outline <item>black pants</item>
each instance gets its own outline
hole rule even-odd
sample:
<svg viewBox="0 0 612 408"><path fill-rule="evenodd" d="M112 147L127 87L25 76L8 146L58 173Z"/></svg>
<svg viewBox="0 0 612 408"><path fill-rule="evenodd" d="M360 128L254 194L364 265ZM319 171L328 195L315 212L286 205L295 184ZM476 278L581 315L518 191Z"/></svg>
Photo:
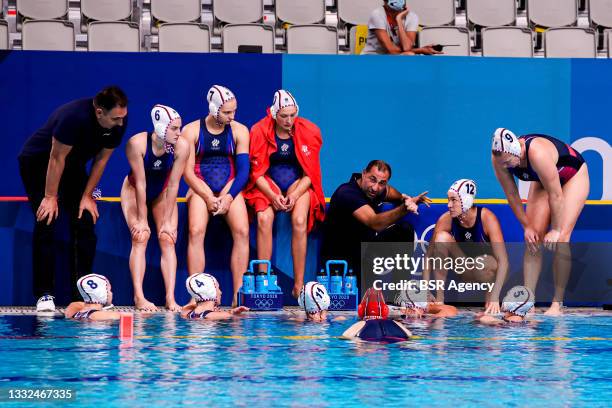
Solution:
<svg viewBox="0 0 612 408"><path fill-rule="evenodd" d="M88 175L84 166L66 165L60 183L58 194L58 205L60 216L69 220L69 264L71 280L74 284L72 290L73 298L78 297L76 289L76 280L81 276L91 273L96 249L97 238L95 234L93 219L89 211L84 211L82 217L78 220L78 211L81 198L86 186ZM56 229L57 219L48 226L46 220L35 222L33 234L33 292L36 297L54 293L56 253L60 247L57 243ZM19 156L20 173L33 213L36 218L36 213L45 194L45 188L48 163L48 158Z"/></svg>
<svg viewBox="0 0 612 408"><path fill-rule="evenodd" d="M375 243L388 242L403 242L410 243L414 242L414 229L411 224L405 221L399 221L399 222L378 233L372 230L360 237L359 240L351 240L349 236L345 242L330 242L324 237L324 243L321 251L322 267L324 267L326 261L332 259L346 260L356 276L359 284L361 284L362 244L371 242ZM395 252L395 248L388 248L388 254L384 253L378 253L377 256L392 256ZM363 263L370 264L372 262L366 259Z"/></svg>

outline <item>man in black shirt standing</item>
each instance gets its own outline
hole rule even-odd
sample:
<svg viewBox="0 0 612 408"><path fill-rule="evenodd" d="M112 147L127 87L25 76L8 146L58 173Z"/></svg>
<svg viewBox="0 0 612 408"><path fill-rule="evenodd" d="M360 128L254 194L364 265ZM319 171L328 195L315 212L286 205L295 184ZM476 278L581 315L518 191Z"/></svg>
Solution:
<svg viewBox="0 0 612 408"><path fill-rule="evenodd" d="M95 224L99 215L92 194L114 149L120 145L127 126L127 97L119 87L111 86L102 90L93 98L78 99L61 106L53 112L44 126L39 129L26 141L18 158L21 177L36 220L33 235L33 288L35 296L40 297L37 303L37 312L55 312L53 297L55 270L54 225L60 211L65 211L70 219L70 247L73 252L71 266L73 280L91 272L96 248ZM87 174L87 163L93 159L91 171Z"/></svg>
<svg viewBox="0 0 612 408"><path fill-rule="evenodd" d="M418 204L423 203L427 205L431 202L425 192L414 198L401 193L388 184L391 174L391 168L389 164L381 160L372 160L361 173L354 173L349 181L339 186L332 195L324 224L323 236L323 244L321 253L323 260L335 259L346 260L351 268L360 276L361 258L361 242L414 242L414 229L408 222L400 220L410 212L418 214ZM390 202L400 204L390 210L382 211L383 202Z"/></svg>

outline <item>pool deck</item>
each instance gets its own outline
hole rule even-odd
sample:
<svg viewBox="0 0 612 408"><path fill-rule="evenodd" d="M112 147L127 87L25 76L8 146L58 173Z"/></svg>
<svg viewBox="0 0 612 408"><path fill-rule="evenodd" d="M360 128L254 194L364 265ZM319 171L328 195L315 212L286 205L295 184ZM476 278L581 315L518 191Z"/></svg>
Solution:
<svg viewBox="0 0 612 408"><path fill-rule="evenodd" d="M0 306L0 315L35 315L59 317L63 316L65 308L58 307L55 313L37 313L34 306ZM567 307L563 309L565 315L587 315L592 316L596 315L603 316L612 316L612 310L605 310L601 308L589 307ZM108 310L126 313L132 313L139 315L165 314L170 312L162 308L154 312L146 312L138 311L132 306L115 306ZM300 307L295 306L293 307L285 307L279 311L254 311L250 313L272 315L285 315L292 316L301 311ZM484 310L480 307L459 307L460 314L475 314ZM338 315L354 315L355 311L331 311L331 313ZM400 315L399 307L390 305L391 316ZM538 307L535 314L541 314L547 309L543 307Z"/></svg>

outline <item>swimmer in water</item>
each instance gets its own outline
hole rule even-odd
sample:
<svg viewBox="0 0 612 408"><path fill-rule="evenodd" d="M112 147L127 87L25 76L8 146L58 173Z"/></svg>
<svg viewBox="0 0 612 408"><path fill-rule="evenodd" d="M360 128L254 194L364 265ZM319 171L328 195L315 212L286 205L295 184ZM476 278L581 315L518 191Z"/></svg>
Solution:
<svg viewBox="0 0 612 408"><path fill-rule="evenodd" d="M218 282L212 275L204 273L199 273L188 277L186 281L186 286L195 303L184 306L180 316L187 319L223 320L232 318L244 312L249 310L246 306L241 306L233 308L229 311L221 311L218 306L221 300L221 292Z"/></svg>
<svg viewBox="0 0 612 408"><path fill-rule="evenodd" d="M409 340L412 335L410 331L401 324L393 320L388 320L389 309L385 302L382 292L373 288L369 288L366 292L358 308L358 314L361 321L354 324L342 334L341 338L348 339L353 339L358 338L365 341L380 342L389 343L405 341Z"/></svg>
<svg viewBox="0 0 612 408"><path fill-rule="evenodd" d="M120 317L120 313L112 311L102 310L106 307L112 305L112 296L111 285L107 278L101 275L95 274L89 274L80 278L77 282L77 287L85 302L73 302L65 309L65 317L77 320L86 321L118 320Z"/></svg>
<svg viewBox="0 0 612 408"><path fill-rule="evenodd" d="M402 314L404 318L408 317L419 318L428 316L433 317L452 317L457 315L457 311L456 307L429 301L427 292L425 291L405 289L399 293L395 300L395 304L402 308Z"/></svg>
<svg viewBox="0 0 612 408"><path fill-rule="evenodd" d="M503 301L502 306L503 316L500 318L486 314L480 314L476 316L476 322L488 325L497 325L523 323L530 323L526 318L527 313L534 307L534 294L530 289L524 286L515 286L509 290Z"/></svg>

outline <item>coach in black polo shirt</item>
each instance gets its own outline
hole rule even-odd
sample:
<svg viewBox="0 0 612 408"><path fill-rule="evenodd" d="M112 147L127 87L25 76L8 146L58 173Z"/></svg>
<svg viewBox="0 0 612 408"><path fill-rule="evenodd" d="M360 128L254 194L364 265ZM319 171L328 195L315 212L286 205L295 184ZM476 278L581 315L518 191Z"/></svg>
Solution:
<svg viewBox="0 0 612 408"><path fill-rule="evenodd" d="M321 254L323 261L331 259L347 260L351 268L355 270L359 278L360 264L361 242L414 242L414 229L408 222L400 220L410 212L418 213L418 204L423 203L428 205L432 201L423 193L416 197L410 197L401 193L388 184L391 174L391 166L382 160L372 160L362 172L353 174L348 182L339 186L332 196L324 224L323 235L323 243ZM392 209L387 211L382 211L382 205L385 201L399 204Z"/></svg>
<svg viewBox="0 0 612 408"><path fill-rule="evenodd" d="M127 126L127 97L120 88L112 86L102 90L93 98L78 99L61 106L52 113L45 125L38 130L26 141L18 158L21 177L36 220L33 236L33 283L35 296L40 297L37 303L37 311L54 311L53 291L55 274L54 243L54 225L60 211L66 211L70 219L70 247L73 252L71 264L73 279L91 272L96 248L95 224L99 215L92 194L114 149L120 145ZM93 159L91 171L87 173L87 163Z"/></svg>

